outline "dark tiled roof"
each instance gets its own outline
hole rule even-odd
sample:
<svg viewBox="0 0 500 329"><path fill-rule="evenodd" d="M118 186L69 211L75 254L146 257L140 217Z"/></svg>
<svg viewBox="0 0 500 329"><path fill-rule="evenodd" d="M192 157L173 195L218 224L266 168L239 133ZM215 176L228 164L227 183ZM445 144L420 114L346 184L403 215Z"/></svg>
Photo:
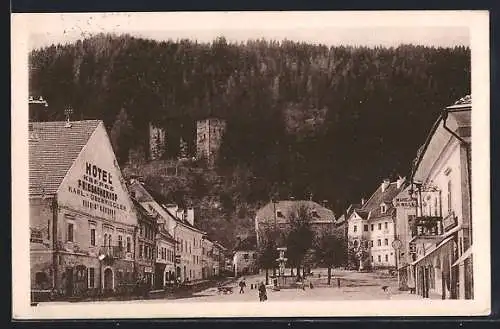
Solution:
<svg viewBox="0 0 500 329"><path fill-rule="evenodd" d="M397 182L391 182L387 187L383 193L380 185L377 189L367 202L361 207L360 211L370 213L370 218L376 218L388 216L392 214L393 208L392 200L400 193L404 186L404 184L397 189ZM382 203L385 203L387 207L386 213L382 214L380 207Z"/></svg>
<svg viewBox="0 0 500 329"><path fill-rule="evenodd" d="M196 226L192 225L186 220L184 220L180 219L169 211L165 205L172 204L172 202L170 202L160 193L154 190L145 184L141 182L137 184L141 184L142 188L148 193L151 198L152 199L147 201L153 201L159 204L162 208L170 217L176 221L201 232L202 232L201 229L197 228ZM148 199L147 197L144 198Z"/></svg>
<svg viewBox="0 0 500 329"><path fill-rule="evenodd" d="M138 213L154 222L155 219L154 216L151 215L136 199L132 198L133 203Z"/></svg>
<svg viewBox="0 0 500 329"><path fill-rule="evenodd" d="M70 128L65 127L66 122L62 121L54 122L30 122L30 135L33 134L33 138L29 139L29 194L54 194L57 190L66 174L97 127L103 121L95 120L87 120L85 121L73 121Z"/></svg>
<svg viewBox="0 0 500 329"><path fill-rule="evenodd" d="M313 201L305 200L284 200L282 201L278 201L275 206L270 202L261 208L257 212L256 217L259 222L264 221L274 220L274 207L283 214L284 217L278 217L277 220L278 223L283 223L288 221L288 214L296 209L297 206L303 205L311 210L315 210L317 214L317 217L313 217L311 222L325 222L327 221L333 223L335 220L335 216L332 210L328 209Z"/></svg>
<svg viewBox="0 0 500 329"><path fill-rule="evenodd" d="M354 211L352 211L359 215L362 219L367 219L368 217L369 211L357 209L354 209Z"/></svg>

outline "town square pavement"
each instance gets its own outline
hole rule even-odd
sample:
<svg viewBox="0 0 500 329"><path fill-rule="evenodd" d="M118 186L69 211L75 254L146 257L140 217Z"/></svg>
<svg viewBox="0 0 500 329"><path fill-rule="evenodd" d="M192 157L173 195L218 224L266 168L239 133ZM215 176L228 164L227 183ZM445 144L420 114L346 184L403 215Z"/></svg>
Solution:
<svg viewBox="0 0 500 329"><path fill-rule="evenodd" d="M277 301L302 301L355 300L414 300L423 298L407 291L399 291L397 287L397 278L381 272L360 272L337 269L333 270L331 284L327 286L327 269L315 269L312 276L307 278L305 290L293 288L274 291L269 285L267 290L268 302ZM233 288L233 294L221 294L215 286L186 296L154 299L136 299L128 301L114 301L120 303L149 303L222 302L253 302L258 301L258 290L254 287L260 282L265 281L265 274L244 276L247 285L243 294L239 294L238 280L234 280L229 286ZM113 301L92 301L92 303L113 303ZM313 289L308 285L313 281ZM50 302L50 304L68 302ZM435 300L438 296L431 296ZM340 280L340 287L337 285Z"/></svg>

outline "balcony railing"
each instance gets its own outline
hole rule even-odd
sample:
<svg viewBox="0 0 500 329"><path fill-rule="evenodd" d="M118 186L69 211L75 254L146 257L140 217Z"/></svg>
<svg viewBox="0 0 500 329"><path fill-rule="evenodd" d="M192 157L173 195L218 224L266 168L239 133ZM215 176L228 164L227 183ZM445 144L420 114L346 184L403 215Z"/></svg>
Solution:
<svg viewBox="0 0 500 329"><path fill-rule="evenodd" d="M443 233L442 217L436 216L424 216L422 217L416 217L411 226L412 237L440 237Z"/></svg>
<svg viewBox="0 0 500 329"><path fill-rule="evenodd" d="M121 246L101 246L100 249L100 254L104 255L110 258L120 259L124 259L125 257L125 248Z"/></svg>

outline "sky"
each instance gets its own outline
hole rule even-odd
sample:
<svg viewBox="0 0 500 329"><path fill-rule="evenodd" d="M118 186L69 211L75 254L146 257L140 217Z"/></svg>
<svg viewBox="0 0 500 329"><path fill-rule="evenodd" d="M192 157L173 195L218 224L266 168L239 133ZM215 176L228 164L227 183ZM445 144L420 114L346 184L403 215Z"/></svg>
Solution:
<svg viewBox="0 0 500 329"><path fill-rule="evenodd" d="M129 34L156 40L175 40L185 38L208 43L221 35L231 42L243 42L249 39L271 39L280 41L285 39L327 45L397 46L402 43L410 43L419 45L448 47L458 45L470 46L469 29L461 12L326 12L255 12L235 13L213 12L211 13L103 13L81 14L22 14L28 17L26 25L29 32L29 48L33 49L60 43L69 43L99 33Z"/></svg>

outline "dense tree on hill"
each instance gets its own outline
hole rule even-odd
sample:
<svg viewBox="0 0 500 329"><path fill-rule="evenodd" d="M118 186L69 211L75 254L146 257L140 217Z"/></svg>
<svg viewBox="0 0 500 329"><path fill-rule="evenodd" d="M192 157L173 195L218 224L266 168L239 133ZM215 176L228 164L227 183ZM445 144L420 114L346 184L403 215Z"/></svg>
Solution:
<svg viewBox="0 0 500 329"><path fill-rule="evenodd" d="M372 191L382 178L406 173L415 154L441 109L470 92L470 50L464 47L440 48L406 45L388 48L376 48L317 45L287 41L250 40L245 43L233 44L220 37L210 44L186 40L157 42L128 36L99 35L68 45L55 45L33 51L30 55L30 92L48 99L51 120L64 120L64 106L71 105L75 111L73 119L102 118L110 131L120 120L120 111L125 110L132 130L131 138L114 137L119 142L115 146L118 154L128 154L129 148L144 147L149 121L165 127L174 119L192 121L208 114L222 116L228 123L218 166L221 175L229 176L234 168L245 168L248 177L237 192L239 201L255 204L267 199L277 189L282 197L292 194L299 199L311 191L318 200L329 199L338 214L349 203ZM193 145L193 133L185 140ZM126 162L126 156L119 156L121 163Z"/></svg>

